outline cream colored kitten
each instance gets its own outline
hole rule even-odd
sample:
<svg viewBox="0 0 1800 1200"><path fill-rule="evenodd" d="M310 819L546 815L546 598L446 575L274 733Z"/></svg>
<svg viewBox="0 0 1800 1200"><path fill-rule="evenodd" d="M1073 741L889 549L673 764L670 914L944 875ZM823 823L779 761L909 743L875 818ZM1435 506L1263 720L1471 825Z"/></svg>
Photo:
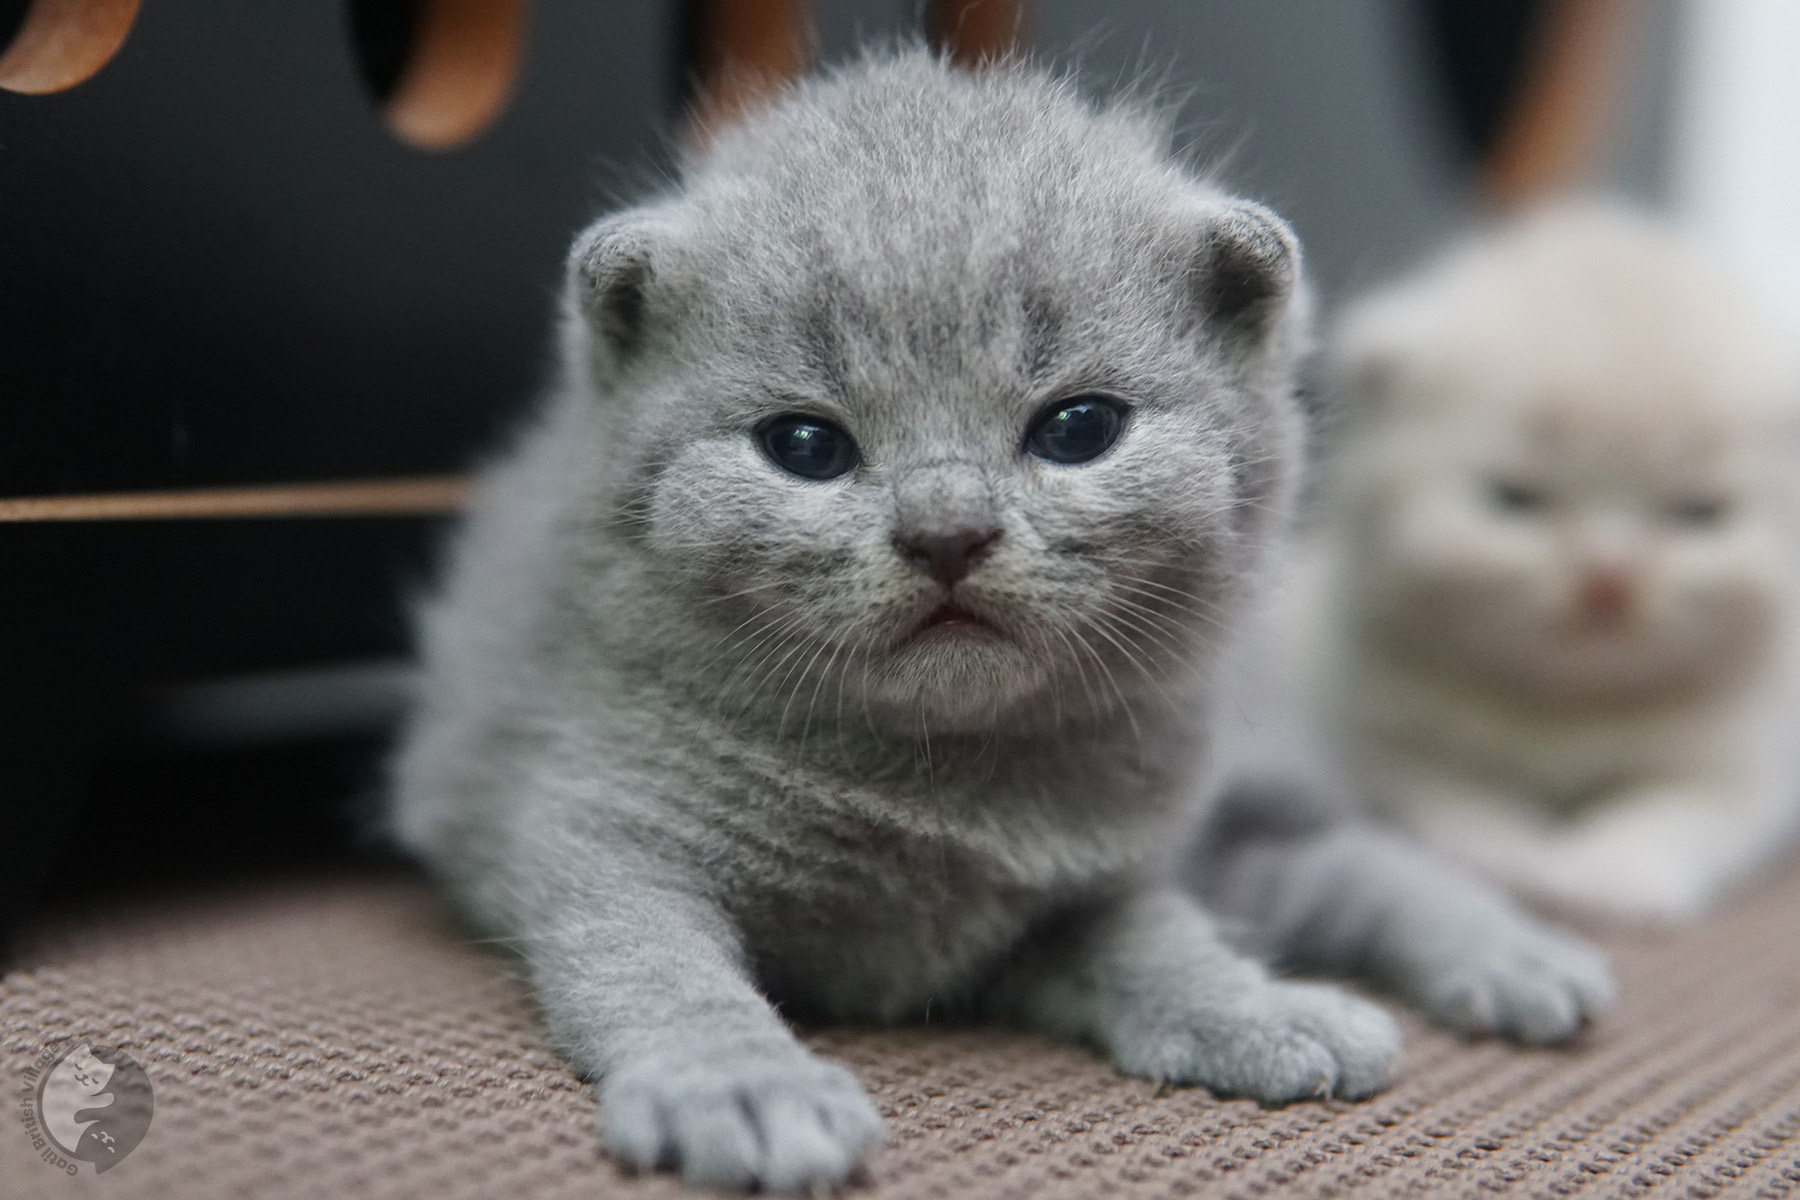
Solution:
<svg viewBox="0 0 1800 1200"><path fill-rule="evenodd" d="M1666 228L1620 212L1584 205L1546 210L1467 245L1416 279L1356 307L1334 341L1334 372L1345 406L1341 445L1322 506L1315 579L1296 581L1297 607L1310 607L1317 687L1370 796L1431 841L1531 895L1651 919L1688 919L1779 849L1800 799L1800 710L1795 637L1800 610L1800 375L1787 345L1734 286Z"/></svg>

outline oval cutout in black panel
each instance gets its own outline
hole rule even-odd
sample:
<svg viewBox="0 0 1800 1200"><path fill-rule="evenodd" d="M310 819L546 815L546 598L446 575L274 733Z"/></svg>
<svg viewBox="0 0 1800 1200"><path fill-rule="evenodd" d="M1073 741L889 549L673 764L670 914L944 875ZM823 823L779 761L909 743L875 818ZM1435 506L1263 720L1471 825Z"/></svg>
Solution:
<svg viewBox="0 0 1800 1200"><path fill-rule="evenodd" d="M353 52L363 79L391 131L403 141L424 150L451 150L476 136L498 119L516 83L523 52L527 0L348 0L348 20Z"/></svg>
<svg viewBox="0 0 1800 1200"><path fill-rule="evenodd" d="M25 94L44 94L66 90L92 77L113 58L129 32L137 14L138 0L0 0L0 89Z"/></svg>

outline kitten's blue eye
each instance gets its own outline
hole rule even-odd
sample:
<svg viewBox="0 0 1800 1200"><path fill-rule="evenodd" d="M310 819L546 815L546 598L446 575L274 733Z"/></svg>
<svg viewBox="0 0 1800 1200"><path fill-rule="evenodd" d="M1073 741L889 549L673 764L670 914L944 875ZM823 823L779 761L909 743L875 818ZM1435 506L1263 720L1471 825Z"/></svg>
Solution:
<svg viewBox="0 0 1800 1200"><path fill-rule="evenodd" d="M1057 404L1039 417L1027 434L1025 447L1028 452L1047 461L1063 464L1084 463L1097 458L1115 443L1124 425L1124 410L1117 401L1102 396L1082 396Z"/></svg>
<svg viewBox="0 0 1800 1200"><path fill-rule="evenodd" d="M1503 512L1525 515L1541 512L1547 505L1547 498L1542 491L1513 481L1498 479L1488 482L1488 497L1493 506Z"/></svg>
<svg viewBox="0 0 1800 1200"><path fill-rule="evenodd" d="M858 449L849 434L831 422L805 414L784 414L768 420L758 428L756 436L764 451L775 464L794 475L813 480L828 480L841 476L855 467L860 460Z"/></svg>

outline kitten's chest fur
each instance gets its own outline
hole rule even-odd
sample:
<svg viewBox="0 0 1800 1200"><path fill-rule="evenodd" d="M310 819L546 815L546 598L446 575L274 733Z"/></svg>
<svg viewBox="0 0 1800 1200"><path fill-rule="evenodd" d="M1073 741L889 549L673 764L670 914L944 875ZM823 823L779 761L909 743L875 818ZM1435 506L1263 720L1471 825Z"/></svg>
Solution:
<svg viewBox="0 0 1800 1200"><path fill-rule="evenodd" d="M1351 721L1361 726L1360 739L1380 759L1410 761L1481 779L1510 792L1520 790L1556 810L1577 811L1645 778L1705 777L1735 774L1753 749L1755 727L1745 714L1768 689L1746 685L1717 696L1685 697L1664 705L1620 711L1599 708L1537 706L1510 702L1374 655L1364 655L1357 676L1361 685Z"/></svg>
<svg viewBox="0 0 1800 1200"><path fill-rule="evenodd" d="M739 929L746 952L770 994L794 1007L831 1016L886 1020L920 1015L931 1005L951 1006L1041 918L1149 873L1160 872L1192 819L1197 791L1184 770L1184 748L1170 744L1140 757L1136 745L1120 745L1084 764L986 761L978 754L959 764L882 763L876 770L835 761L829 751L801 761L766 748L734 756L715 796L698 805L684 805L715 896Z"/></svg>

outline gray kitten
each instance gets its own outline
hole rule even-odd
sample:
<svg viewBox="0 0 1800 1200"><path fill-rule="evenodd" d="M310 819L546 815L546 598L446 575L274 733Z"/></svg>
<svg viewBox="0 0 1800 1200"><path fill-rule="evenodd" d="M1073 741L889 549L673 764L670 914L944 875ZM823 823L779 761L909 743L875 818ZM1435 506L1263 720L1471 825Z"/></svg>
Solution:
<svg viewBox="0 0 1800 1200"><path fill-rule="evenodd" d="M1172 875L1210 789L1204 731L1225 621L1251 597L1291 488L1301 432L1288 381L1303 318L1295 242L1279 219L1195 179L1169 158L1161 125L1132 105L1090 106L1065 84L1014 64L971 75L910 51L802 85L686 164L679 190L581 233L569 268L563 380L539 423L490 478L461 544L449 593L427 616L427 693L399 762L394 827L480 920L519 946L554 1036L600 1085L608 1144L626 1164L676 1166L692 1181L783 1190L843 1180L879 1140L879 1118L849 1072L804 1051L776 1011L885 1022L948 1013L1007 1020L1099 1045L1125 1072L1278 1102L1383 1087L1400 1039L1383 1010L1325 985L1282 982L1236 947ZM1212 839L1207 854L1248 848L1222 897L1246 918L1324 843L1349 864L1292 903L1357 904L1342 933L1291 920L1294 945L1320 941L1332 966L1383 971L1419 999L1505 1011L1487 1024L1531 1037L1562 1036L1604 998L1604 967L1480 891L1386 849L1362 857L1313 832ZM1269 922L1239 922L1275 954Z"/></svg>

